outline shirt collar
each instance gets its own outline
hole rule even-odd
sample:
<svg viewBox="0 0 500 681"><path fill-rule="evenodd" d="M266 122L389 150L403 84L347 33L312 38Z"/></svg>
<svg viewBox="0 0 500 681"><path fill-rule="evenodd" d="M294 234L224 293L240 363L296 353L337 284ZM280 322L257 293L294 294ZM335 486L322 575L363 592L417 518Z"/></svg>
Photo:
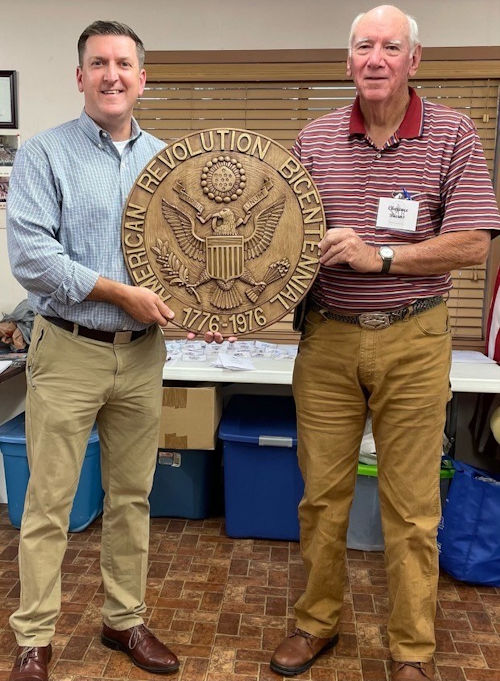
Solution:
<svg viewBox="0 0 500 681"><path fill-rule="evenodd" d="M413 88L409 88L410 101L403 120L395 134L398 139L410 139L419 137L423 134L424 112L424 101L418 96ZM366 136L366 129L360 106L359 96L357 96L353 105L351 112L349 128L349 136L358 135Z"/></svg>
<svg viewBox="0 0 500 681"><path fill-rule="evenodd" d="M111 139L110 133L98 126L96 123L83 109L79 119L79 125L85 134L97 145L102 144L102 139ZM130 141L132 145L138 139L142 132L136 120L132 116L131 125L131 134Z"/></svg>

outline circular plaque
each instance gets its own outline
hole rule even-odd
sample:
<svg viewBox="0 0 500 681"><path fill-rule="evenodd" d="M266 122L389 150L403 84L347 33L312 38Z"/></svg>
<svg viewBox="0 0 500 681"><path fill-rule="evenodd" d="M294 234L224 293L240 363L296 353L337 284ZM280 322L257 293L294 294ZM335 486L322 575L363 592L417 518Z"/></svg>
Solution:
<svg viewBox="0 0 500 681"><path fill-rule="evenodd" d="M286 149L269 138L251 131L223 128L197 132L180 139L154 156L137 178L124 208L122 224L122 243L125 260L133 283L155 291L175 313L174 324L196 333L219 332L225 336L253 333L270 325L292 310L307 293L319 268L319 243L325 232L325 217L319 194L308 172Z"/></svg>

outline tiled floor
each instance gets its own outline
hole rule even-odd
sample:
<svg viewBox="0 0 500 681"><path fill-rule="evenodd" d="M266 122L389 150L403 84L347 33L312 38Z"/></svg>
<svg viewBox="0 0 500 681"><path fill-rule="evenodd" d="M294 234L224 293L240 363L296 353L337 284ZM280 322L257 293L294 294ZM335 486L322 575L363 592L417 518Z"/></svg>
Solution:
<svg viewBox="0 0 500 681"><path fill-rule="evenodd" d="M190 521L157 518L152 521L147 624L178 653L182 663L180 671L172 678L182 681L276 681L280 678L270 671L268 662L273 649L293 623L292 607L305 582L297 544L262 540L235 540L225 537L223 520ZM55 654L51 669L51 679L59 681L89 681L93 679L158 679L133 666L124 654L106 649L99 643L101 592L99 569L100 522L96 521L88 530L71 536L63 570L63 603L54 644ZM347 584L340 642L335 651L324 656L306 673L295 678L319 681L385 681L388 655L385 625L387 602L382 553L349 551ZM500 589L470 587L441 576L437 622L438 649L436 658L439 681L500 681ZM0 511L0 681L7 680L16 645L8 626L8 615L16 606L19 588L16 554L19 533L10 525L4 505Z"/></svg>

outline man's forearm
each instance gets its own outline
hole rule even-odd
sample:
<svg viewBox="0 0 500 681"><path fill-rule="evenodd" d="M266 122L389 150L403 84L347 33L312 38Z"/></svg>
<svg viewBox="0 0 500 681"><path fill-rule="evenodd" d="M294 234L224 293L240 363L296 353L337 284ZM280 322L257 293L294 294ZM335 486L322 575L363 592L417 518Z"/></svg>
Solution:
<svg viewBox="0 0 500 681"><path fill-rule="evenodd" d="M127 296L127 291L130 287L125 284L99 276L94 287L87 297L87 300L103 302L109 302L121 308Z"/></svg>
<svg viewBox="0 0 500 681"><path fill-rule="evenodd" d="M475 231L463 231L444 234L420 243L393 247L394 255L390 270L390 274L403 274L419 276L442 274L456 269L483 264L487 257L491 238L488 230L477 230Z"/></svg>
<svg viewBox="0 0 500 681"><path fill-rule="evenodd" d="M125 284L99 276L94 287L86 299L98 302L107 302L119 307L136 320L146 324L157 323L164 327L175 315L161 299L157 294L147 288Z"/></svg>

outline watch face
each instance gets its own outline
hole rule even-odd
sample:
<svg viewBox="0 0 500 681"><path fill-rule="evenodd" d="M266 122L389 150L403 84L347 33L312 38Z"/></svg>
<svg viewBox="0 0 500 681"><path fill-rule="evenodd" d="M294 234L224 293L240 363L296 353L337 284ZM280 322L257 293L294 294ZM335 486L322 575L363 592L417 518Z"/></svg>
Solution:
<svg viewBox="0 0 500 681"><path fill-rule="evenodd" d="M387 258L391 259L394 255L393 249L387 246L381 246L379 250L380 255L383 259Z"/></svg>

